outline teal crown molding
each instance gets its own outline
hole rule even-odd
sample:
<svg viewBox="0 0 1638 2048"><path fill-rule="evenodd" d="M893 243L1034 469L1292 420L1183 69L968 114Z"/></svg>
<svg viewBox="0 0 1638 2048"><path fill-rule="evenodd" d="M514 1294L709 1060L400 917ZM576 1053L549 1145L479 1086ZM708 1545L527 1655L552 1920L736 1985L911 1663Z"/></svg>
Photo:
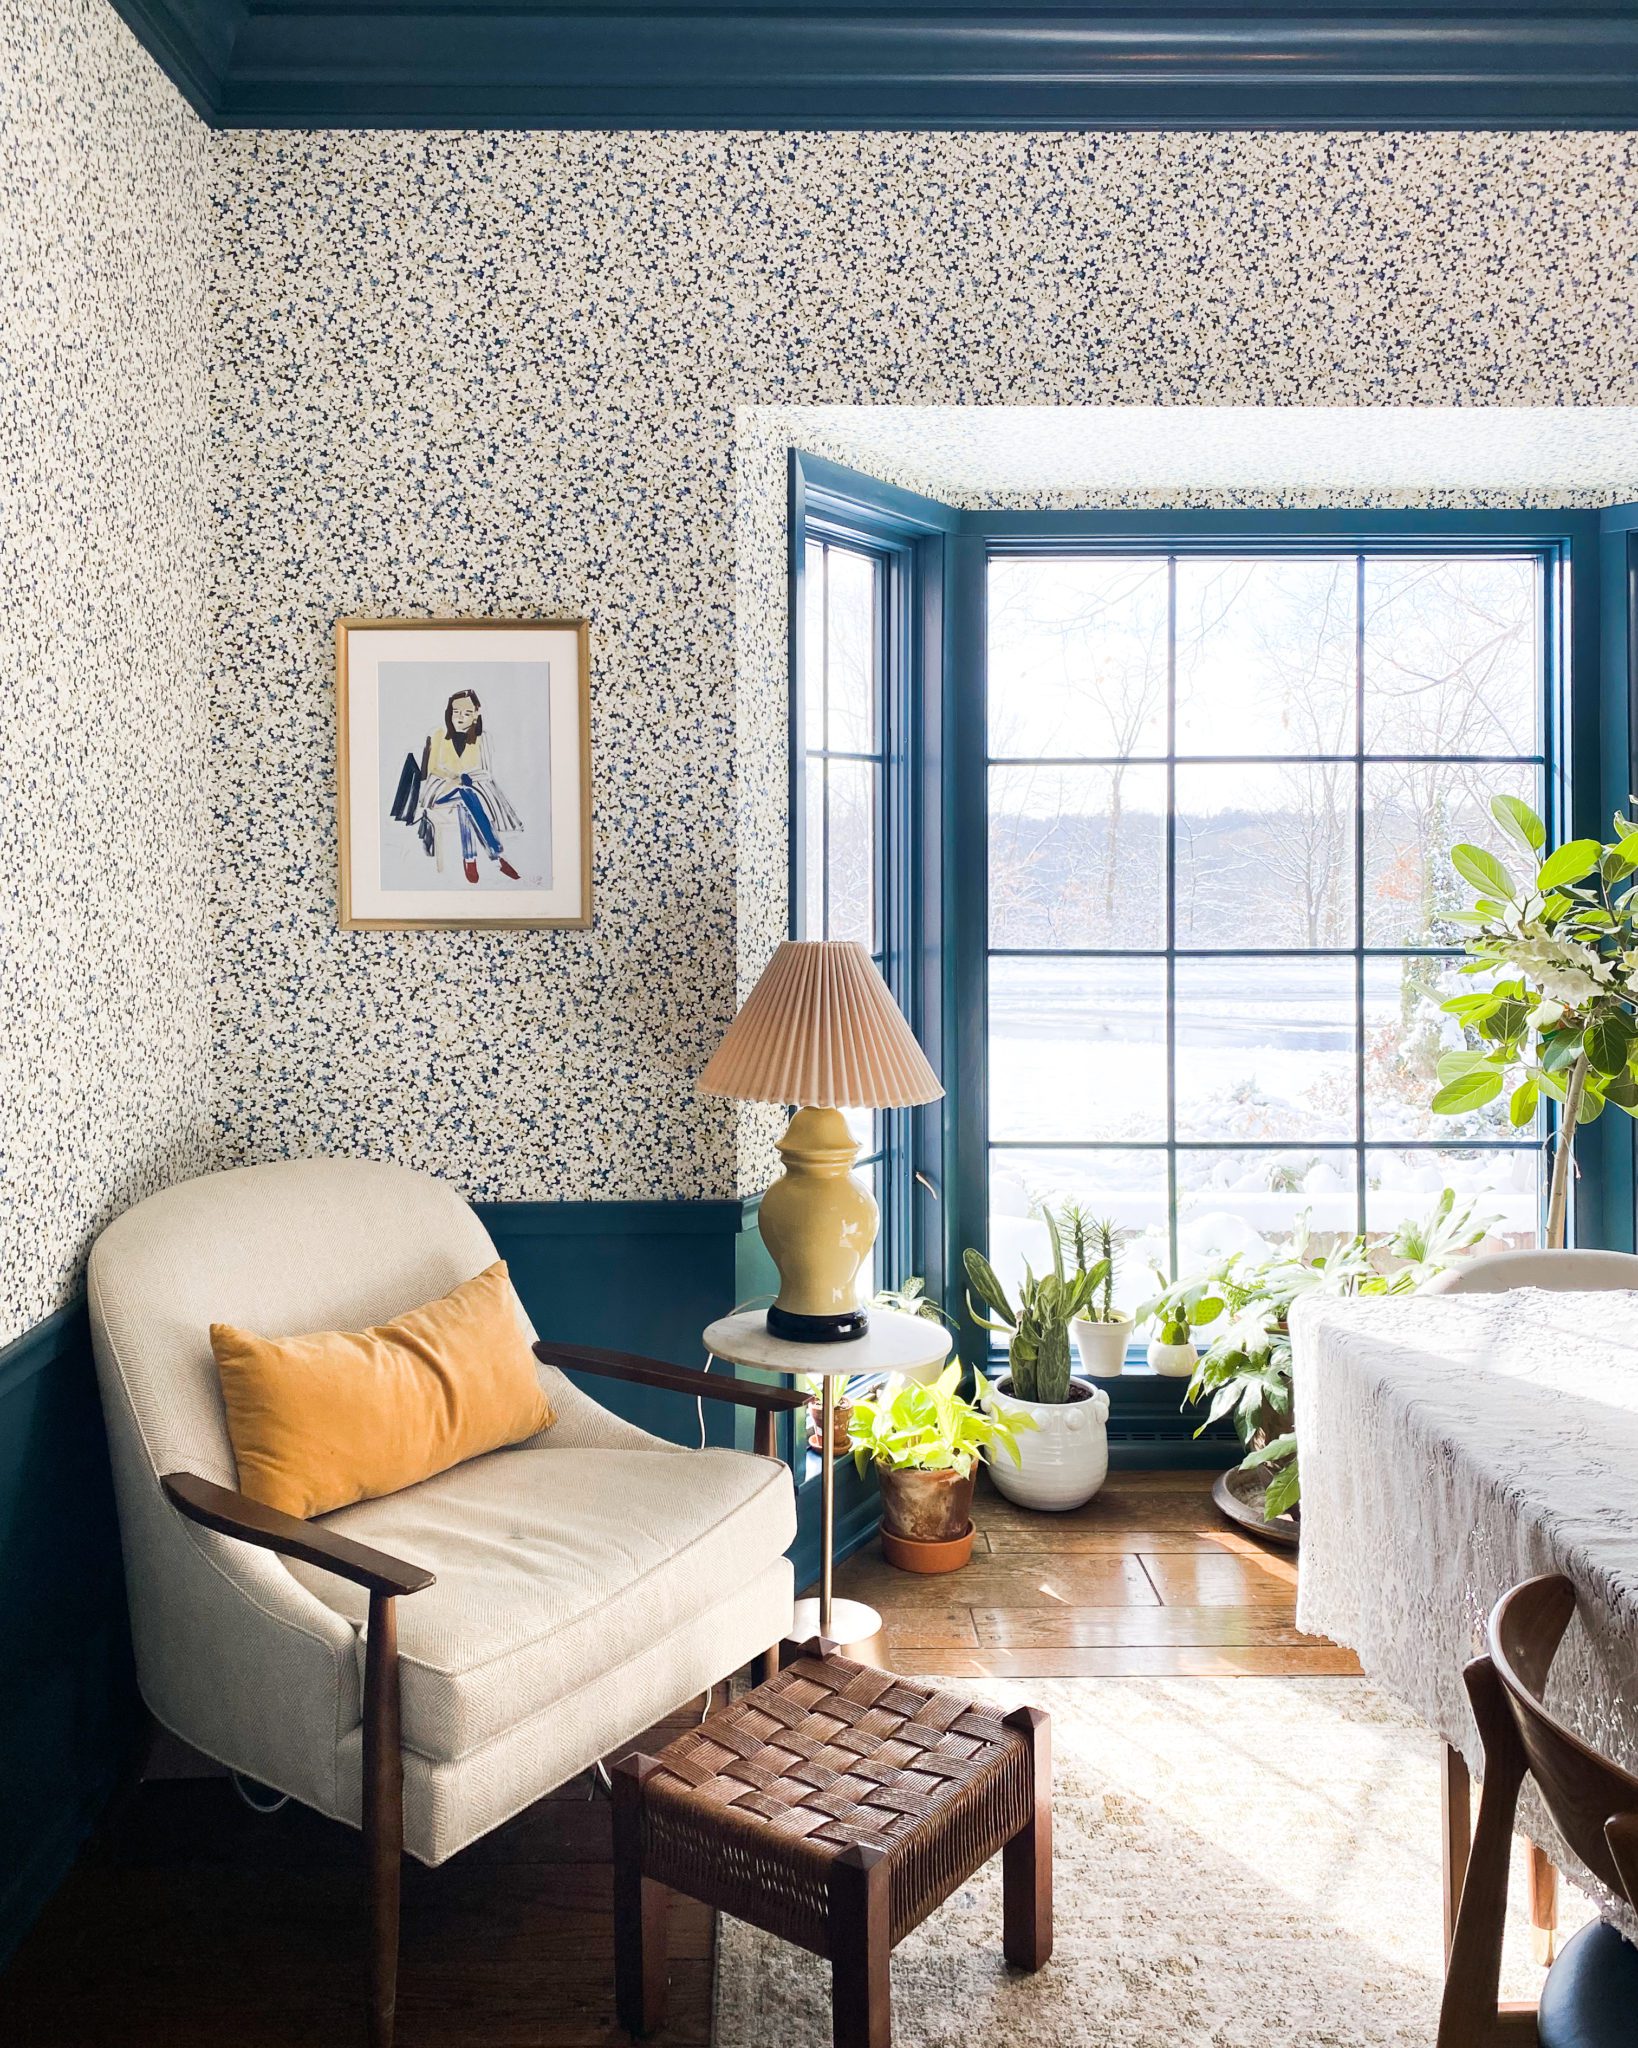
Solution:
<svg viewBox="0 0 1638 2048"><path fill-rule="evenodd" d="M739 0L739 4L500 5L500 0L258 0L113 0L119 12L200 114L217 127L964 129L1444 129L1619 128L1638 126L1638 0L1554 6L1535 0L1377 0L1372 7L1275 0L1253 9L1235 0L900 0L888 7L852 0L813 10L794 0Z"/></svg>

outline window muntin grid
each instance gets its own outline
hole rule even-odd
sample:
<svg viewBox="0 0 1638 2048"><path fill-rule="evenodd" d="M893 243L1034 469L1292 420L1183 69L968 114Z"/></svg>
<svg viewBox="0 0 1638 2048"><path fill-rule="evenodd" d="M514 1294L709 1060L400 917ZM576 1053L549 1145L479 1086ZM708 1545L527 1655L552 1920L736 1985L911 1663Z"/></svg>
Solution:
<svg viewBox="0 0 1638 2048"><path fill-rule="evenodd" d="M1277 1243L1305 1208L1316 1231L1381 1230L1426 1207L1447 1177L1503 1213L1507 1241L1533 1240L1539 1204L1540 1132L1430 1118L1424 1072L1450 1028L1435 1006L1458 952L1456 930L1438 917L1461 897L1434 874L1452 838L1493 839L1483 803L1506 788L1544 808L1550 730L1543 561L1516 548L1428 550L1389 545L1296 553L1281 549L991 551L988 598L988 1188L991 1252L1003 1272L1045 1255L1044 1232L1024 1214L1031 1196L1079 1194L1145 1232L1128 1260L1130 1296L1146 1291L1148 1255L1169 1274L1202 1263L1204 1236ZM1305 637L1303 690L1262 694L1244 685L1289 642L1295 619ZM1258 841L1269 839L1282 791L1301 830L1281 852L1281 886L1269 887ZM1295 1104L1282 1087L1298 1048L1308 1076ZM1198 627L1214 608L1229 649Z"/></svg>

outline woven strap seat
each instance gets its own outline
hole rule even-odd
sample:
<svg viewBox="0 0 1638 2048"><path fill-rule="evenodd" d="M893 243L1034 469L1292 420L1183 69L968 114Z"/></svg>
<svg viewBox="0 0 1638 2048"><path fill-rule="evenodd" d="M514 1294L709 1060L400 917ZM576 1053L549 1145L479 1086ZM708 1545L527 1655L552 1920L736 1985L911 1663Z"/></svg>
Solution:
<svg viewBox="0 0 1638 2048"><path fill-rule="evenodd" d="M891 1940L895 1943L1029 1823L1035 1799L1028 1724L1010 1727L997 1708L834 1657L801 1656L782 1672L661 1750L642 1786L643 1868L647 1874L821 1955L830 1955L830 1866L856 1844L885 1853L889 1866Z"/></svg>

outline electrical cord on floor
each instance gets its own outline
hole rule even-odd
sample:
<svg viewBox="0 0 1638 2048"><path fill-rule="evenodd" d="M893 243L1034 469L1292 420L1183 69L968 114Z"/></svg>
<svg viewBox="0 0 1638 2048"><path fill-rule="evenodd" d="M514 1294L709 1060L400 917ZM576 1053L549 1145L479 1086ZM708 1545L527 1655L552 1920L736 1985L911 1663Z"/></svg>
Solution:
<svg viewBox="0 0 1638 2048"><path fill-rule="evenodd" d="M271 1792L271 1788L260 1785L258 1781L246 1779L238 1771L230 1769L229 1775L234 1788L241 1800L253 1811L264 1816L274 1814L289 1802L289 1794L272 1793L272 1804L266 1804L251 1796L246 1787L253 1784L259 1792Z"/></svg>

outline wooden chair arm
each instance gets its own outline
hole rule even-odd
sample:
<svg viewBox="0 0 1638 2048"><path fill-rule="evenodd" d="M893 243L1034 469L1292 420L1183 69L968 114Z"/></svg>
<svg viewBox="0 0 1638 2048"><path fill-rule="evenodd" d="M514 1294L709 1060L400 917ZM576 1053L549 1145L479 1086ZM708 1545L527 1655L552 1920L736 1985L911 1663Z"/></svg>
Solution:
<svg viewBox="0 0 1638 2048"><path fill-rule="evenodd" d="M766 1414L796 1411L805 1405L806 1396L798 1391L697 1368L678 1366L647 1358L610 1351L540 1341L533 1346L537 1358L556 1367L649 1386L694 1397L730 1402Z"/></svg>
<svg viewBox="0 0 1638 2048"><path fill-rule="evenodd" d="M166 1497L182 1515L203 1527L321 1568L366 1588L374 1596L410 1595L435 1583L435 1574L319 1526L270 1508L189 1472L163 1474L161 1484Z"/></svg>

